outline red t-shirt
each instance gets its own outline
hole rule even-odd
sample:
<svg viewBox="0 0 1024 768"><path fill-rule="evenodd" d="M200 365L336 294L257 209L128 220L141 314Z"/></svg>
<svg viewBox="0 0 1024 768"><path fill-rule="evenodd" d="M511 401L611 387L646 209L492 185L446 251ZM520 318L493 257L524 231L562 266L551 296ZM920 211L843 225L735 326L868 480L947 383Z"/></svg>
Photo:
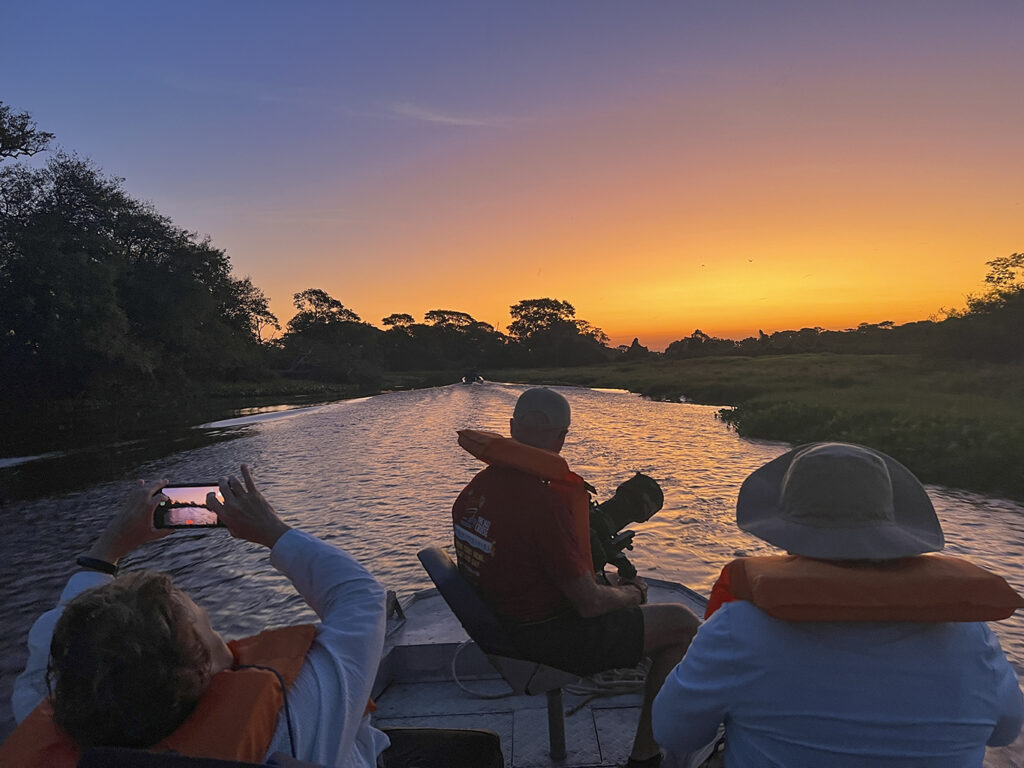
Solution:
<svg viewBox="0 0 1024 768"><path fill-rule="evenodd" d="M492 466L480 472L460 494L452 509L456 552L461 570L500 618L517 622L538 621L562 613L571 607L559 587L594 569L575 531L570 508L555 491L539 478L512 468Z"/></svg>

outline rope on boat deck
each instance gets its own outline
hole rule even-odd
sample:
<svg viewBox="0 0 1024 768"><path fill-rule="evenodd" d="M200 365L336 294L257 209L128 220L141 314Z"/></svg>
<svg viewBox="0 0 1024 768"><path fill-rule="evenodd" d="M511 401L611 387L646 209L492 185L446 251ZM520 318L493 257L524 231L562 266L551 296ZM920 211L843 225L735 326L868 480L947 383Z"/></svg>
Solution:
<svg viewBox="0 0 1024 768"><path fill-rule="evenodd" d="M651 661L645 657L637 667L607 670L585 678L581 678L580 682L563 687L565 693L586 697L575 705L566 712L567 717L573 715L596 698L642 692Z"/></svg>
<svg viewBox="0 0 1024 768"><path fill-rule="evenodd" d="M456 662L459 655L462 650L469 645L475 642L471 639L467 639L461 643L456 649L453 655L451 663L451 671L453 679L460 689L474 697L484 699L497 699L506 697L515 693L511 688L505 692L494 694L485 693L473 690L465 686L459 678L456 669Z"/></svg>
<svg viewBox="0 0 1024 768"><path fill-rule="evenodd" d="M571 716L596 698L642 692L644 684L650 665L650 660L645 657L637 667L607 670L582 679L577 683L564 686L563 691L572 695L585 696L584 700L568 710L566 714ZM511 695L515 692L511 688L507 691L499 693L486 693L470 689L459 679L456 668L457 659L462 650L475 641L467 639L457 647L452 657L451 670L453 679L460 689L472 696L482 699L500 699Z"/></svg>

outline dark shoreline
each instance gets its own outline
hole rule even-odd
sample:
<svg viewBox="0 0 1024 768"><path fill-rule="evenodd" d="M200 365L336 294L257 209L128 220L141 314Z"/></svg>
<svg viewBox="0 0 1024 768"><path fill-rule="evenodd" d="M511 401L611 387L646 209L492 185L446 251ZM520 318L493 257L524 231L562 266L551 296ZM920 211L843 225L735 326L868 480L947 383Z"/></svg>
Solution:
<svg viewBox="0 0 1024 768"><path fill-rule="evenodd" d="M285 407L308 407L378 394L388 391L429 387L456 382L461 374L446 371L390 375L379 389L309 380L274 378L256 382L244 382L168 392L136 391L115 402L95 399L52 402L24 406L0 404L0 440L0 504L70 492L93 484L100 478L119 477L141 463L174 453L242 436L245 428L199 429L195 426ZM3 459L28 458L41 457L4 468Z"/></svg>

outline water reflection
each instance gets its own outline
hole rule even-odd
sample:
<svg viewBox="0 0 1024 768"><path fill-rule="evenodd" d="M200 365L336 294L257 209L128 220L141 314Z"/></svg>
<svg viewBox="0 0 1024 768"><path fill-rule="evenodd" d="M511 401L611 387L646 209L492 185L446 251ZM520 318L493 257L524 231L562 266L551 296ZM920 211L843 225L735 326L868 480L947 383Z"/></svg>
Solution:
<svg viewBox="0 0 1024 768"><path fill-rule="evenodd" d="M405 595L429 584L414 555L419 548L432 543L450 544L450 507L459 490L483 466L456 445L455 429L470 427L507 433L509 415L523 386L492 384L393 393L288 413L252 425L218 430L218 436L235 438L197 447L185 444L175 453L139 464L129 475L62 497L8 504L0 534L0 590L5 608L0 675L0 716L7 712L10 686L24 662L25 637L32 620L53 604L80 553L85 550L124 493L129 477L167 478L173 482L211 482L248 461L266 495L287 521L344 546L369 567L383 584ZM770 546L735 529L733 509L739 485L752 470L788 449L784 444L743 441L714 418L716 407L652 402L627 393L564 388L575 414L564 452L572 467L597 487L602 500L637 469L659 480L665 492L665 508L649 522L637 528L636 547L630 558L643 574L681 581L707 591L723 564L736 556L773 552ZM155 543L124 565L167 570L210 611L213 623L229 637L252 633L268 625L310 618L306 609L257 546L233 540L223 531L181 533ZM1024 509L1019 504L930 487L952 554L964 554L1004 575L1018 589L1024 588ZM1024 619L995 625L1010 656L1019 664L1024 660Z"/></svg>

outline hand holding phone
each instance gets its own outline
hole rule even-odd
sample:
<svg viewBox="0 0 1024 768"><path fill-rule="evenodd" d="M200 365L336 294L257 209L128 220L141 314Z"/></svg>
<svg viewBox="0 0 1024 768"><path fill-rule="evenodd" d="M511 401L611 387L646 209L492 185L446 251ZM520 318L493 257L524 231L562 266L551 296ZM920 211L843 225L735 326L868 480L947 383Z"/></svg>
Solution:
<svg viewBox="0 0 1024 768"><path fill-rule="evenodd" d="M244 464L241 467L242 481L234 476L223 478L219 486L220 494L209 496L208 505L222 517L232 536L272 548L276 542L289 528L278 516L273 508L257 489L249 466Z"/></svg>
<svg viewBox="0 0 1024 768"><path fill-rule="evenodd" d="M168 481L162 480L146 482L139 480L128 493L120 510L108 522L103 531L95 541L86 556L116 565L120 558L133 551L144 544L171 534L169 530L154 531L155 516L160 503L165 498L161 493L161 489Z"/></svg>
<svg viewBox="0 0 1024 768"><path fill-rule="evenodd" d="M218 502L222 499L218 485L214 483L183 483L164 487L160 492L167 498L154 509L154 528L192 529L211 529L224 527L216 512L207 505L207 494L216 493Z"/></svg>

